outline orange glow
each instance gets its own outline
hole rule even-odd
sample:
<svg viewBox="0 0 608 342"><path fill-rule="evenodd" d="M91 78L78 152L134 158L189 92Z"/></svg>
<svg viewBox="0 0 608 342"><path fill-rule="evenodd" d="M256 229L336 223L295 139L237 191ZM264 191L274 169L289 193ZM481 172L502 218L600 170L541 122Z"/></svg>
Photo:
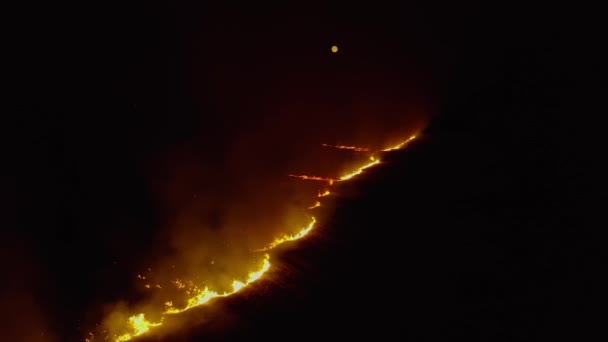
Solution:
<svg viewBox="0 0 608 342"><path fill-rule="evenodd" d="M234 280L232 284L232 291L221 293L211 290L207 286L201 290L197 290L195 295L188 299L188 303L185 307L180 309L174 308L170 305L166 305L168 308L165 314L178 314L199 306L206 304L211 300L218 297L226 297L240 291L247 286L261 278L263 274L269 270L270 266L270 256L265 253L262 265L257 271L250 272L247 279L244 281Z"/></svg>
<svg viewBox="0 0 608 342"><path fill-rule="evenodd" d="M350 179L356 176L361 174L364 170L376 165L380 163L380 160L376 159L374 159L374 160L367 164L362 166L358 169L350 173L340 177L339 181L345 181Z"/></svg>
<svg viewBox="0 0 608 342"><path fill-rule="evenodd" d="M174 314L178 314L199 306L205 305L211 300L218 297L226 297L240 291L252 283L260 279L270 268L270 256L264 253L264 258L261 267L257 270L249 273L248 277L245 281L234 280L232 284L233 290L221 293L211 290L207 287L197 291L192 297L188 299L187 305L183 308L174 308L172 302L166 302L165 305L167 308L163 315ZM151 322L145 318L145 313L140 313L129 317L128 322L130 332L115 336L115 341L120 342L129 341L148 332L151 329L162 325L162 320L159 322Z"/></svg>
<svg viewBox="0 0 608 342"><path fill-rule="evenodd" d="M150 330L151 328L159 326L162 324L162 321L158 323L155 323L148 321L143 313L139 313L141 314L134 315L129 318L129 322L130 326L133 331L132 333L126 333L117 337L116 337L115 341L118 342L128 341L134 338L142 335Z"/></svg>
<svg viewBox="0 0 608 342"><path fill-rule="evenodd" d="M335 180L335 179L324 177L316 176L300 175L296 175L290 174L287 176L305 180L322 181L327 181L331 186Z"/></svg>
<svg viewBox="0 0 608 342"><path fill-rule="evenodd" d="M316 196L321 197L325 197L331 194L331 192L327 189L322 192L319 191L318 195Z"/></svg>
<svg viewBox="0 0 608 342"><path fill-rule="evenodd" d="M318 200L315 204L307 208L309 209L313 209L321 206L321 202L319 201Z"/></svg>
<svg viewBox="0 0 608 342"><path fill-rule="evenodd" d="M293 235L286 234L276 239L268 246L259 251L267 251L273 249L278 246L284 243L292 241L297 240L307 235L313 229L316 222L316 218L312 217L310 223L305 227L297 233Z"/></svg>
<svg viewBox="0 0 608 342"><path fill-rule="evenodd" d="M357 152L366 152L370 150L367 148L358 147L354 146L336 145L324 144L320 144L325 147L329 147L339 149L351 150Z"/></svg>
<svg viewBox="0 0 608 342"><path fill-rule="evenodd" d="M413 140L417 138L417 134L414 134L406 140L399 144L389 148L382 150L383 151L390 151L397 150L402 148L406 145Z"/></svg>
<svg viewBox="0 0 608 342"><path fill-rule="evenodd" d="M338 47L335 45L334 44L331 48L331 50L333 53L337 53L338 51Z"/></svg>
<svg viewBox="0 0 608 342"><path fill-rule="evenodd" d="M253 271L249 272L246 279L234 279L231 284L233 289L226 291L218 291L207 286L199 288L192 281L177 279L171 281L180 292L189 295L184 306L180 308L175 306L173 301L164 302L165 311L160 311L156 317L162 317L158 323L147 320L144 313L138 313L131 316L121 325L120 334L116 334L111 337L114 341L119 342L129 341L144 334L155 328L162 326L164 317L168 315L176 315L191 309L208 304L214 299L220 297L226 297L239 292L251 284L261 279L271 266L269 253L264 253L258 268ZM300 175L290 175L288 176L306 180L327 181L331 187L335 181L347 181L361 174L367 169L381 163L378 154L370 155L369 161L355 170L336 179L316 176ZM309 224L293 235L285 234L275 239L267 247L254 252L264 252L269 251L283 244L303 238L313 230L317 221L315 217L311 217ZM417 134L412 136L400 144L380 151L390 151L400 149L416 138ZM317 198L325 197L331 194L329 189L318 190ZM360 148L349 146L326 146L342 149L368 151ZM319 200L307 209L313 209L322 205ZM86 337L85 341L94 341L94 335L90 333L91 339ZM145 276L137 275L137 278L144 280ZM108 340L111 336L105 336L104 340ZM147 284L145 285L148 289L151 285ZM155 287L161 289L160 284Z"/></svg>

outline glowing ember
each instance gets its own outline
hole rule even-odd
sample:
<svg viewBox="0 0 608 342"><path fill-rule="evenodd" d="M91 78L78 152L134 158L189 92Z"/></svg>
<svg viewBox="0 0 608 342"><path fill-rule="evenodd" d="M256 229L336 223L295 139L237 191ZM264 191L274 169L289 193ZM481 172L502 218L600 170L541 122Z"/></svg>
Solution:
<svg viewBox="0 0 608 342"><path fill-rule="evenodd" d="M321 202L319 201L318 200L315 204L307 208L308 209L313 209L321 206Z"/></svg>
<svg viewBox="0 0 608 342"><path fill-rule="evenodd" d="M324 190L323 192L319 192L318 194L318 197L325 197L331 194L331 192L330 191L326 189L327 190Z"/></svg>
<svg viewBox="0 0 608 342"><path fill-rule="evenodd" d="M155 323L148 321L143 313L129 317L129 322L130 326L133 331L132 333L128 333L118 336L115 341L120 342L124 341L128 341L149 331L152 327L156 327L161 325L163 323Z"/></svg>
<svg viewBox="0 0 608 342"><path fill-rule="evenodd" d="M383 151L390 151L397 150L402 148L407 144L418 137L417 136L416 133L409 138L403 142L395 146L382 150Z"/></svg>
<svg viewBox="0 0 608 342"><path fill-rule="evenodd" d="M297 178L305 180L322 181L327 181L331 186L335 180L336 181L335 179L324 177L317 176L301 175L297 175L289 174L288 176L290 177Z"/></svg>
<svg viewBox="0 0 608 342"><path fill-rule="evenodd" d="M188 300L187 306L181 309L171 307L164 313L169 314L175 314L180 313L205 304L211 300L218 297L225 297L238 292L250 284L261 278L263 274L267 272L270 267L270 256L266 253L261 267L259 270L249 273L247 280L244 281L234 280L232 284L234 290L227 292L221 293L211 290L207 287L205 287Z"/></svg>
<svg viewBox="0 0 608 342"><path fill-rule="evenodd" d="M339 180L341 181L345 181L350 179L362 173L364 170L380 163L380 160L376 159L375 160L361 167L355 171L343 176L341 176Z"/></svg>
<svg viewBox="0 0 608 342"><path fill-rule="evenodd" d="M353 146L337 145L323 144L321 145L325 147L330 147L334 148L339 149L351 150L357 152L367 152L370 150L367 148L365 148Z"/></svg>
<svg viewBox="0 0 608 342"><path fill-rule="evenodd" d="M276 239L268 246L259 251L267 251L273 249L278 246L284 243L291 241L297 240L303 237L309 233L313 229L317 219L313 216L311 222L307 226L297 233L293 235L284 235L281 237Z"/></svg>
<svg viewBox="0 0 608 342"><path fill-rule="evenodd" d="M240 291L252 283L260 279L270 268L269 254L264 254L263 263L259 270L249 273L248 278L244 281L234 280L232 285L233 287L232 291L221 293L211 290L207 286L196 293L193 297L189 298L186 307L180 309L174 308L172 302L165 302L167 309L163 314L177 314L208 303L211 300L218 297L226 297ZM163 321L156 323L148 321L145 317L144 313L140 313L130 317L128 321L132 333L126 333L115 337L115 342L120 342L129 341L149 331L151 328L161 326Z"/></svg>

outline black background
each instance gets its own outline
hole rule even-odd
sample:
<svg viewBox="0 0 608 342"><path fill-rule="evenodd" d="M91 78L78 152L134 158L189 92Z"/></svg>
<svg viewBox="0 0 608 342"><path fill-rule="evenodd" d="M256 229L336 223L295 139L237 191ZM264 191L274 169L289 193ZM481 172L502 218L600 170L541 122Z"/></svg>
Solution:
<svg viewBox="0 0 608 342"><path fill-rule="evenodd" d="M201 114L197 109L214 90L196 82L211 72L207 66L243 53L264 67L245 76L229 73L221 87L235 87L233 97L248 97L251 88L269 86L266 79L289 72L305 60L309 69L333 70L328 77L341 77L360 65L376 65L415 77L419 91L433 100L437 108L423 137L405 151L392 153L387 164L367 174L355 187L357 195L337 199L338 208L331 220L320 227L328 232L324 238L314 237L282 255L282 265L293 270L283 280L260 286L258 294L231 299L221 305L240 314L227 324L209 323L167 340L325 338L331 335L349 339L368 334L376 340L395 336L420 340L456 339L525 341L583 337L601 324L593 312L598 290L598 249L592 237L594 192L578 99L577 76L586 65L578 60L583 44L570 9L506 5L415 3L401 6L305 3L276 6L146 2L144 3L55 4L19 9L9 40L11 96L17 106L7 116L3 188L3 207L7 212L2 231L3 319L7 340L33 340L38 331L49 331L60 341L78 339L86 332L85 320L93 302L111 300L125 291L118 280L131 277L153 243L141 235L157 225L144 176L150 158L201 132L192 129L249 120L239 114L226 118L220 110ZM333 40L353 47L350 65L325 66L316 51L327 50ZM211 43L204 48L192 43L205 38ZM205 140L222 140L209 129ZM347 87L334 95L349 97ZM36 313L23 303L35 303Z"/></svg>

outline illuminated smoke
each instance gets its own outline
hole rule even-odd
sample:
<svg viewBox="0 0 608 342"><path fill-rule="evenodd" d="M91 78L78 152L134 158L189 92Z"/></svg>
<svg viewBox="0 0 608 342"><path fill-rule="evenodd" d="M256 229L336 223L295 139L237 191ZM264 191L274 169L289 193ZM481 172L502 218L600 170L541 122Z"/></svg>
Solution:
<svg viewBox="0 0 608 342"><path fill-rule="evenodd" d="M167 309L166 314L177 314L205 304L211 300L218 297L226 297L238 292L250 284L256 281L262 277L262 275L268 271L270 267L270 258L268 254L265 254L261 267L257 270L249 273L248 277L245 281L234 280L232 284L232 291L220 293L214 291L206 287L198 291L195 296L191 297L188 301L188 305L182 309L170 308Z"/></svg>
<svg viewBox="0 0 608 342"><path fill-rule="evenodd" d="M130 341L151 331L163 325L163 318L168 315L176 315L197 307L206 305L216 298L227 297L241 291L253 283L261 279L271 266L271 257L270 253L264 253L255 270L251 271L245 279L233 279L229 290L219 291L207 286L198 287L191 281L185 281L178 279L172 281L176 288L188 294L186 304L182 307L176 307L171 300L164 302L165 309L156 316L161 318L155 322L147 319L144 313L133 314L119 327L113 329L121 331L110 336L104 335L101 340L112 339L117 342ZM337 179L323 177L300 175L288 175L292 177L305 180L327 181L330 187L336 182L342 182L350 180L361 174L367 169L379 164L381 161L379 155L371 154L369 162L342 176ZM317 222L316 218L311 216L309 223L295 234L284 234L276 238L264 247L253 252L268 252L281 245L304 238L313 230ZM381 150L381 152L393 151L405 147L408 143L417 138L417 135L413 135L398 145ZM322 198L331 194L330 189L319 189L316 198ZM95 336L91 332L88 337L83 340L87 342L95 342ZM313 209L322 205L318 199L313 206L307 208ZM145 276L138 274L137 278L145 280ZM159 289L163 288L159 285L155 285Z"/></svg>

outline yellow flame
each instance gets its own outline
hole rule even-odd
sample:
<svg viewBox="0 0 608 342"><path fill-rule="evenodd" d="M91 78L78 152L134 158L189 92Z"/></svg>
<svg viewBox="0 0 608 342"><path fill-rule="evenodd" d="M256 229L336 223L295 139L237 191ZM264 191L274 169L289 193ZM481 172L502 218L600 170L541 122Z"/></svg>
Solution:
<svg viewBox="0 0 608 342"><path fill-rule="evenodd" d="M267 251L273 249L282 244L291 241L297 240L307 235L313 229L316 222L316 218L312 217L310 223L296 234L290 235L286 234L274 240L271 244L264 248L258 251Z"/></svg>
<svg viewBox="0 0 608 342"><path fill-rule="evenodd" d="M330 147L334 148L339 149L351 150L357 152L366 152L370 149L354 146L338 145L324 144L320 144L325 147Z"/></svg>
<svg viewBox="0 0 608 342"><path fill-rule="evenodd" d="M307 208L309 209L313 209L321 206L321 202L320 201L316 201L318 202L315 202L315 204Z"/></svg>
<svg viewBox="0 0 608 342"><path fill-rule="evenodd" d="M211 300L218 297L226 297L238 292L247 286L261 278L263 274L269 270L270 266L270 256L265 253L262 265L259 270L255 271L249 273L247 280L244 281L234 280L232 284L233 288L232 291L221 293L211 290L207 287L204 288L198 291L198 293L189 299L186 307L180 309L169 307L165 313L168 314L175 314L180 313L205 304Z"/></svg>
<svg viewBox="0 0 608 342"><path fill-rule="evenodd" d="M364 170L376 165L380 163L381 161L377 159L375 159L369 163L350 173L339 178L340 181L345 181L351 179L356 176L362 173L363 173Z"/></svg>
<svg viewBox="0 0 608 342"><path fill-rule="evenodd" d="M316 176L302 175L298 175L290 174L287 176L306 180L322 181L326 181L331 185L336 180L331 178L325 177Z"/></svg>
<svg viewBox="0 0 608 342"><path fill-rule="evenodd" d="M402 148L407 144L413 140L417 138L417 134L414 134L406 140L399 144L389 148L382 150L383 151L390 151L397 150Z"/></svg>
<svg viewBox="0 0 608 342"><path fill-rule="evenodd" d="M212 299L220 297L226 297L238 292L244 288L258 280L269 270L271 265L269 254L265 253L262 264L258 270L249 273L247 279L243 281L239 280L234 280L232 284L232 290L226 292L220 293L206 287L199 289L189 282L190 286L186 293L193 295L188 299L185 307L181 308L174 307L171 301L165 302L166 309L162 315L167 315L178 314L196 307L209 303ZM127 321L130 332L114 336L116 342L120 342L129 341L148 332L153 328L161 326L163 321L161 317L161 322L152 322L146 319L144 313L140 313L132 316ZM289 176L307 180L315 180L328 181L330 186L336 181L346 181L351 179L362 173L367 169L381 163L380 159L373 155L369 158L371 162L362 166L350 173L342 176L337 180L323 177L302 175L289 175ZM316 218L311 216L311 222L297 233L292 235L286 234L276 239L269 245L265 248L258 251L267 251L275 248L284 243L300 239L309 234L316 224ZM418 136L415 134L403 142L395 146L382 150L383 151L390 151L400 149ZM179 279L172 281L179 290L186 288L186 284L182 280ZM323 192L319 191L317 197L325 197L332 193L326 188ZM310 209L318 207L322 204L318 200ZM91 341L95 336L90 332L91 340L85 338L85 341ZM136 276L141 279L146 279L143 275Z"/></svg>
<svg viewBox="0 0 608 342"><path fill-rule="evenodd" d="M327 189L326 188L323 192L319 192L318 195L318 197L325 197L331 194L331 192Z"/></svg>
<svg viewBox="0 0 608 342"><path fill-rule="evenodd" d="M270 268L270 256L265 253L262 265L257 271L250 272L247 279L244 281L234 280L232 285L233 287L232 291L221 293L211 290L207 287L205 287L188 300L186 307L180 309L174 308L172 302L166 302L165 305L167 308L164 314L177 314L205 304L211 300L218 297L226 297L240 291L247 286L261 278ZM120 342L129 341L148 332L152 328L157 327L162 325L162 321L157 323L147 320L144 313L140 313L130 317L128 320L129 325L132 332L123 334L115 338L115 342Z"/></svg>
<svg viewBox="0 0 608 342"><path fill-rule="evenodd" d="M150 330L151 328L159 326L163 323L162 322L156 323L151 322L146 319L144 314L142 313L135 315L131 316L128 321L130 326L133 331L132 333L126 333L117 337L114 341L119 342L128 341L134 338L142 335Z"/></svg>

